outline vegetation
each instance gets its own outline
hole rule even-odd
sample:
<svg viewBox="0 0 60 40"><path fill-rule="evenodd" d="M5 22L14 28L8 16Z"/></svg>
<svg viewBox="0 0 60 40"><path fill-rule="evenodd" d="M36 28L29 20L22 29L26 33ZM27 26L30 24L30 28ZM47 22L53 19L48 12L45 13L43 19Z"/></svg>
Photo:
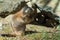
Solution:
<svg viewBox="0 0 60 40"><path fill-rule="evenodd" d="M57 26L56 30L55 28L49 28L49 27L42 26L40 25L38 26L38 25L27 25L27 27L26 27L26 32L25 32L25 35L22 37L22 40L60 40L60 24ZM3 29L0 30L0 33L2 33L0 34L0 40L18 40L18 37L7 37L7 36L1 36L1 34L8 34L14 31L12 30L11 26L9 24L4 24L4 25L2 25L3 27L2 27ZM13 7L16 7L17 5L16 6L13 6L13 5L15 5L15 4L19 4L19 0L16 2L16 0L15 0L15 3L13 2L14 0L12 1L14 4L12 5L12 3L10 2L7 3L5 2L5 3L3 3L4 1L2 1L0 0L1 1L0 4L1 4L1 7L4 7L4 8L1 8L0 11L4 11L2 15L6 15L4 14L5 11L10 11L10 12L16 8L13 9ZM52 6L52 5L49 5L50 2L51 2L51 0L49 1L48 0L45 1L44 0L40 2L43 4L41 6L43 6L43 8L47 6ZM54 12L58 13L56 11L59 9L60 10L59 8L57 9L58 5L59 5L60 0L58 0L56 6L54 8L52 8ZM11 3L12 6L13 6L13 7L9 8L11 6L9 5ZM60 23L60 18L58 18L59 22ZM8 7L7 9L6 6ZM51 3L52 4L53 2ZM7 4L9 4L7 5ZM1 9L3 9L1 10ZM46 3L46 4L45 3ZM5 5L6 4L6 5ZM54 5L53 6L54 6ZM4 6L5 6L5 7ZM57 10L56 10L57 9ZM7 13L7 12L6 12ZM58 12L59 13L59 12ZM1 15L1 14L0 14ZM5 16L4 16L5 17ZM1 20L1 19L0 19Z"/></svg>

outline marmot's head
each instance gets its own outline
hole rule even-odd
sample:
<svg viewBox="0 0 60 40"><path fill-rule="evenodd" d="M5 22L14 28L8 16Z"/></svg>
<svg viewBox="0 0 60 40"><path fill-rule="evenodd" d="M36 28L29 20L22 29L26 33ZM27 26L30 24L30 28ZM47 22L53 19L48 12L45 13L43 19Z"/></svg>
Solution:
<svg viewBox="0 0 60 40"><path fill-rule="evenodd" d="M31 8L27 6L24 6L21 10L23 13L23 19L24 21L29 23L29 22L33 20L35 13L34 15L34 10Z"/></svg>

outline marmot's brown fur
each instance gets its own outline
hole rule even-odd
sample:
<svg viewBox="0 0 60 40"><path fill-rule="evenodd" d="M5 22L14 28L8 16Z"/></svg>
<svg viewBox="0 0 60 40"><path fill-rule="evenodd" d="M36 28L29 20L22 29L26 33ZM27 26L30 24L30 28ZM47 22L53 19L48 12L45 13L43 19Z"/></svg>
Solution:
<svg viewBox="0 0 60 40"><path fill-rule="evenodd" d="M11 24L13 29L14 33L11 33L11 35L23 35L25 31L26 25L27 24L34 20L35 13L34 14L34 10L36 12L37 11L27 6L24 6L21 10L14 14L12 14L6 17L5 19L9 19L7 21Z"/></svg>

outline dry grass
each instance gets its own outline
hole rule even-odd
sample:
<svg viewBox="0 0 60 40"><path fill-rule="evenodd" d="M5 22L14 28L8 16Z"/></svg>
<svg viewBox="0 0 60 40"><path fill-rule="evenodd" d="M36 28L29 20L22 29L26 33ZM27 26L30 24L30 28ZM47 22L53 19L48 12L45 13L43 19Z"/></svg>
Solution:
<svg viewBox="0 0 60 40"><path fill-rule="evenodd" d="M48 28L43 26L37 26L37 25L27 25L26 31L28 31L28 32L26 32L26 35L24 35L24 37L22 37L23 38L23 40L59 40L60 39L60 31L54 32L52 28ZM5 26L4 25L2 30L1 33L11 33L12 31L11 27L9 27L8 25L5 25ZM6 37L6 36L5 37L0 36L0 40L18 40L18 37ZM33 31L33 32L29 32L29 31ZM35 32L34 31L35 31ZM37 31L37 32L36 32Z"/></svg>

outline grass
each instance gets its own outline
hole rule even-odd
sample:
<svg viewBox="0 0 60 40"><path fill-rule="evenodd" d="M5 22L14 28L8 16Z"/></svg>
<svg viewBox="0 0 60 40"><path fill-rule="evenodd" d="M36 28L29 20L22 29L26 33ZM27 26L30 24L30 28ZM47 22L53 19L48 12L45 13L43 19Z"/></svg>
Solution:
<svg viewBox="0 0 60 40"><path fill-rule="evenodd" d="M36 26L36 25L33 25L31 26L31 25L28 25L29 27L26 28L26 31L32 30L31 31L38 31L38 32L33 32L32 34L31 32L26 33L26 35L24 35L23 40L60 40L60 31L57 31L57 32L52 32L52 33L49 33L49 32L44 31L45 29L44 30L42 26ZM12 31L11 27L8 26L7 24L6 26L3 26L3 28L2 31L1 31L2 33L11 33ZM4 37L3 36L0 36L0 40L18 40L18 38L17 37L6 37L6 36ZM41 27L42 27L42 30ZM50 29L48 28L48 29ZM47 30L47 29L46 29Z"/></svg>

